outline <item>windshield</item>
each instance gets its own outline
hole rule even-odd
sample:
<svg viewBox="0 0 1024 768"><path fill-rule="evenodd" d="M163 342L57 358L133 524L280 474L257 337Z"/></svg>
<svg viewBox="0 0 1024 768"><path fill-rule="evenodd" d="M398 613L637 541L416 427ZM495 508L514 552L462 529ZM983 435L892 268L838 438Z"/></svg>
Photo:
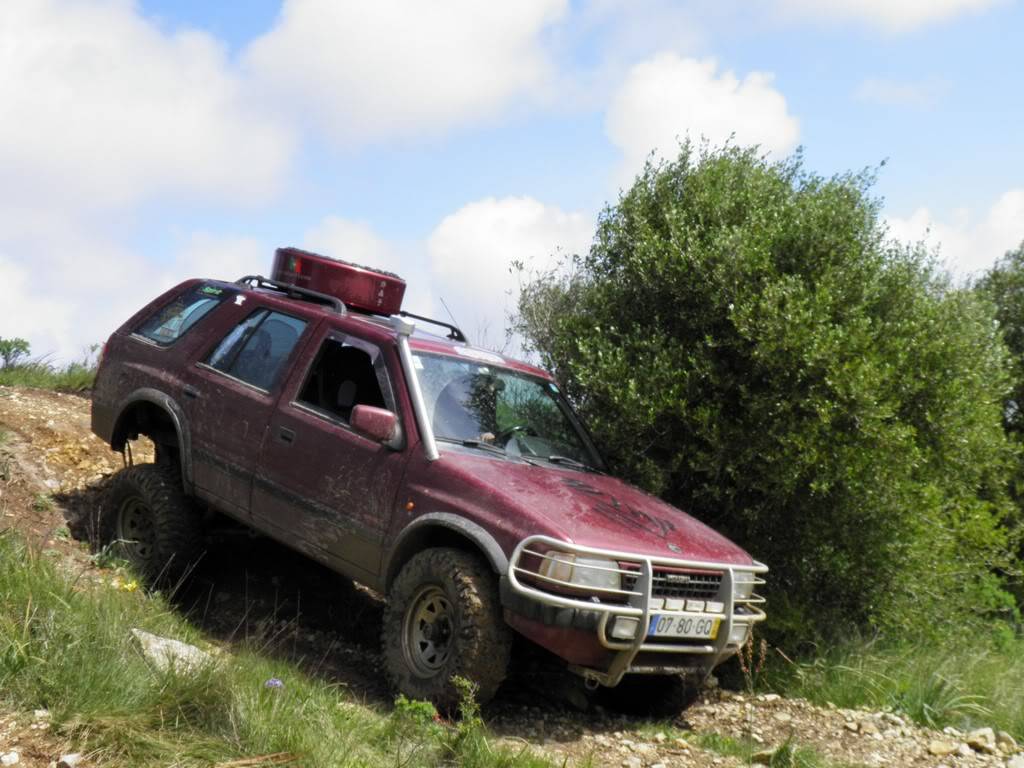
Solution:
<svg viewBox="0 0 1024 768"><path fill-rule="evenodd" d="M586 437L574 422L571 412L553 383L511 370L441 355L414 353L413 362L423 393L428 416L437 440L477 443L502 450L507 455L567 462L578 462L590 468L601 469L601 462Z"/></svg>

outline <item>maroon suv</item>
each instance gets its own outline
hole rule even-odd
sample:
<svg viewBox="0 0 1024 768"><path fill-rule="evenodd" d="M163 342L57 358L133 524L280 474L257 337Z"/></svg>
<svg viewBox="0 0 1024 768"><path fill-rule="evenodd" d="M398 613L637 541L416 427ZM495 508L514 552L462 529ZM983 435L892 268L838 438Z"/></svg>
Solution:
<svg viewBox="0 0 1024 768"><path fill-rule="evenodd" d="M598 450L550 375L534 366L468 345L458 328L399 311L404 285L398 277L293 249L279 249L272 278L250 277L235 283L190 279L158 297L113 333L106 346L93 394L92 430L119 452L141 434L156 445L156 463L129 467L115 478L100 530L138 570L153 580L180 573L202 550L204 510L216 509L387 595L382 642L387 671L398 691L448 707L458 698L451 679L458 674L477 683L481 700L489 699L505 676L513 630L560 657L591 686L616 686L626 674L671 675L694 683L735 652L764 614L754 590L766 568L730 541L681 511L607 474ZM442 328L443 336L421 332L412 320Z"/></svg>

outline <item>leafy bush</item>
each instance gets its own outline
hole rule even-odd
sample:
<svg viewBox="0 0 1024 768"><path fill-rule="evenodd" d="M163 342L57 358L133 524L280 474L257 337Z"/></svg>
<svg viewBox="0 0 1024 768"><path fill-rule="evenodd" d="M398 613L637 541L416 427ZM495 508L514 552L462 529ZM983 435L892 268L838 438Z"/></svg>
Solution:
<svg viewBox="0 0 1024 768"><path fill-rule="evenodd" d="M868 173L822 178L804 170L800 156L773 163L747 148L697 149L686 143L675 162L648 166L616 204L603 210L590 252L573 258L571 268L527 277L516 322L527 343L560 378L619 473L717 527L770 564L771 629L776 639L840 633L851 625L924 631L973 615L1013 612L1001 578L1011 568L1008 527L1015 512L1005 493L1014 453L1000 426L1002 402L1009 388L1006 350L993 322L990 303L951 284L922 248L889 241Z"/></svg>

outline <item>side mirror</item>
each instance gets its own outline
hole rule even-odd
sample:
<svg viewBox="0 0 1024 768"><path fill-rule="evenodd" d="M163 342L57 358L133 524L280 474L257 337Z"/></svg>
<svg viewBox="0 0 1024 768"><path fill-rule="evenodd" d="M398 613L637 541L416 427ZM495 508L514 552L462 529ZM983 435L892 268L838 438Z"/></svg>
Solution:
<svg viewBox="0 0 1024 768"><path fill-rule="evenodd" d="M395 437L397 429L397 416L391 411L377 407L365 405L357 405L351 410L350 421L351 427L358 433L377 442L386 443L390 441Z"/></svg>

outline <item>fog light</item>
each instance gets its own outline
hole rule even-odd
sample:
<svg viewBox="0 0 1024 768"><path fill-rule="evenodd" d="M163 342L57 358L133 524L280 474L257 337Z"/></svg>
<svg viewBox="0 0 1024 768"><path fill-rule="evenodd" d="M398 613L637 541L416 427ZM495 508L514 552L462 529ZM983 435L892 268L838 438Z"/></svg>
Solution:
<svg viewBox="0 0 1024 768"><path fill-rule="evenodd" d="M616 639L627 640L633 640L636 636L638 626L638 622L637 618L622 617L615 619L611 632L611 636Z"/></svg>
<svg viewBox="0 0 1024 768"><path fill-rule="evenodd" d="M729 644L741 646L745 644L750 629L750 625L745 623L734 623L731 630L729 638Z"/></svg>

